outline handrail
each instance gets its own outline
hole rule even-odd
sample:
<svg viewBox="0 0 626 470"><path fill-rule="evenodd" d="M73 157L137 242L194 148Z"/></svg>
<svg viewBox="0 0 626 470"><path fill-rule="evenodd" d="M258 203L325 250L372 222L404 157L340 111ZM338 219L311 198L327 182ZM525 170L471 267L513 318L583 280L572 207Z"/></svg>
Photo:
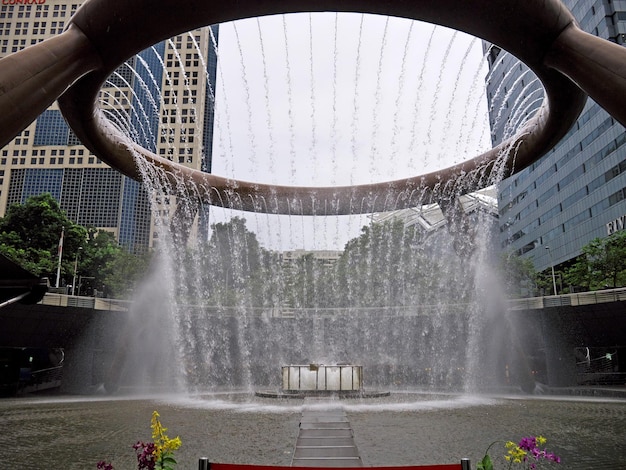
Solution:
<svg viewBox="0 0 626 470"><path fill-rule="evenodd" d="M626 301L626 288L616 288L596 291L591 291L576 293L540 297L517 299L512 299L508 301L508 310L518 310L539 309L563 306L572 306L591 305L604 303Z"/></svg>
<svg viewBox="0 0 626 470"><path fill-rule="evenodd" d="M363 313L370 312L382 316L403 316L426 315L430 312L453 311L465 311L469 303L448 303L443 305L437 304L426 304L406 306L371 307L351 307L307 308L279 307L245 307L245 311L256 316L288 318L294 319L303 316L316 316L325 317L339 315L348 315L356 312ZM541 309L546 308L565 306L577 306L626 301L626 288L617 288L604 290L549 296L512 299L507 300L507 309L512 311ZM81 307L95 310L112 311L129 311L133 302L129 300L79 296L54 293L46 293L39 304L44 305L66 307ZM235 315L242 311L242 307L193 304L189 304L185 306L191 309L203 309L203 315L212 315L205 310L213 310L215 315Z"/></svg>

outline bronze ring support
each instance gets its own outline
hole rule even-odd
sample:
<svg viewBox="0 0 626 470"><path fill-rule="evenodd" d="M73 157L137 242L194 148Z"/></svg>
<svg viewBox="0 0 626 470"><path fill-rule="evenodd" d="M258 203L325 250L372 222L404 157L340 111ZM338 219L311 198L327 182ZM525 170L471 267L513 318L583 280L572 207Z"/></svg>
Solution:
<svg viewBox="0 0 626 470"><path fill-rule="evenodd" d="M580 31L572 15L559 0L437 0L390 1L386 0L243 0L219 3L200 0L87 0L73 17L66 31L59 36L5 58L0 63L0 109L21 109L0 119L12 126L1 133L3 145L28 124L67 88L59 100L61 110L75 133L88 148L101 159L132 178L142 179L135 161L135 153L141 154L149 163L161 169L172 182L194 185L192 193L209 203L246 210L288 214L342 214L371 212L409 207L423 200L422 196L438 192L444 187L460 192L470 191L490 183L489 177L498 157L503 157L505 175L524 169L559 142L577 119L589 95L624 125L626 121L626 48ZM232 180L190 169L162 158L129 141L103 114L97 104L98 93L106 78L124 61L157 42L199 27L238 19L274 14L322 11L359 12L409 18L450 27L487 40L513 54L529 66L542 82L547 97L539 111L516 136L475 158L440 171L384 183L337 187L307 187L275 186ZM456 183L469 173L473 175L471 184L461 186Z"/></svg>

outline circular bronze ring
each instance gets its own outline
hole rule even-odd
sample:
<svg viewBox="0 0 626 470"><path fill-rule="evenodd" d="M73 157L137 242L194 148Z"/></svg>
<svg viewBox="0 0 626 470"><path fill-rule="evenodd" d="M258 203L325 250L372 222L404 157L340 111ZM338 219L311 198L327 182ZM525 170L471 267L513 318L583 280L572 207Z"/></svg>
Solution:
<svg viewBox="0 0 626 470"><path fill-rule="evenodd" d="M163 171L172 182L189 184L190 193L209 203L243 210L285 214L328 215L375 212L415 206L446 191L467 192L491 183L496 159L502 157L504 174L510 174L526 167L554 146L572 126L584 106L586 95L567 76L543 63L562 32L575 25L575 19L559 0L413 0L409 1L369 0L245 0L219 3L203 0L87 0L73 17L66 33L79 31L91 43L94 56L80 59L99 64L70 87L59 100L61 110L75 133L87 147L104 161L132 178L142 179L133 157L137 151L151 164ZM336 187L300 187L264 185L228 179L190 169L162 158L129 141L103 114L97 104L98 93L107 77L128 58L157 42L200 27L239 19L274 14L323 11L358 12L408 18L446 26L484 39L513 54L531 68L541 81L547 94L541 109L516 136L485 153L463 163L436 172L383 183ZM462 179L471 183L458 183Z"/></svg>

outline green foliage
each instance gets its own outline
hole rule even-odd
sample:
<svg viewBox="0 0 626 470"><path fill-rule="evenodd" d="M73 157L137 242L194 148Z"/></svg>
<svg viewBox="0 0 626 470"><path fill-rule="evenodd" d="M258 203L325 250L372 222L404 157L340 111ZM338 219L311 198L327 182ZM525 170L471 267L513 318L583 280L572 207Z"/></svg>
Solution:
<svg viewBox="0 0 626 470"><path fill-rule="evenodd" d="M566 283L589 290L619 287L626 285L626 248L626 231L619 231L605 238L596 238L582 248L582 253L565 273L565 279Z"/></svg>
<svg viewBox="0 0 626 470"><path fill-rule="evenodd" d="M114 252L107 256L103 266L99 271L91 271L94 273L99 273L97 277L98 281L97 284L106 294L109 297L121 299L130 299L137 285L141 281L148 271L152 261L153 255L152 251L141 254L132 254L118 247Z"/></svg>
<svg viewBox="0 0 626 470"><path fill-rule="evenodd" d="M61 209L57 201L48 193L31 197L23 204L14 204L10 206L4 218L0 219L0 252L34 274L49 277L52 285L56 284L56 274L58 263L58 247L61 233L64 233L63 248L61 264L61 286L72 283L76 276L77 289L76 294L92 294L94 289L105 291L112 296L125 296L144 273L149 262L149 255L132 255L123 250L118 244L113 234L107 231L83 227L72 222Z"/></svg>
<svg viewBox="0 0 626 470"><path fill-rule="evenodd" d="M12 233L8 234L0 234L0 252L28 271L39 276L46 276L50 277L56 268L56 264L57 260L52 255L49 250L40 250L32 248L15 248L21 245L21 240L15 241Z"/></svg>
<svg viewBox="0 0 626 470"><path fill-rule="evenodd" d="M530 259L523 258L512 252L503 252L500 257L500 272L504 285L505 292L509 298L517 298L523 296L528 296L533 290L537 282L538 276Z"/></svg>
<svg viewBox="0 0 626 470"><path fill-rule="evenodd" d="M159 464L157 464L158 468L159 468L163 470L174 470L177 463L176 459L174 457L170 456L163 456Z"/></svg>
<svg viewBox="0 0 626 470"><path fill-rule="evenodd" d="M235 217L228 222L215 224L208 244L186 254L189 264L200 262L199 271L183 283L186 297L216 305L228 306L245 305L257 307L269 307L284 306L296 308L371 307L408 306L432 301L432 289L436 287L440 294L460 298L458 283L447 282L442 260L425 251L425 233L419 226L405 227L401 220L392 220L381 223L373 223L363 227L360 235L347 243L343 253L334 265L329 265L308 254L287 262L283 261L278 253L268 251L261 247L255 235L246 228L244 219Z"/></svg>
<svg viewBox="0 0 626 470"><path fill-rule="evenodd" d="M56 271L58 256L58 246L62 231L64 231L63 258L61 274L67 279L73 272L73 259L79 248L83 243L86 236L86 229L72 222L61 210L56 200L49 193L31 197L23 204L14 204L10 206L4 218L0 219L0 251L36 275L49 277L51 281L56 280Z"/></svg>
<svg viewBox="0 0 626 470"><path fill-rule="evenodd" d="M535 281L537 289L538 295L553 295L554 291L554 283L551 269L550 267L539 273L537 273ZM560 293L559 289L560 283L557 272L554 273L557 277L557 293Z"/></svg>
<svg viewBox="0 0 626 470"><path fill-rule="evenodd" d="M442 270L437 260L423 252L425 234L419 226L405 227L402 221L397 219L363 226L360 236L348 242L337 265L337 279L338 293L337 298L338 306L389 306L414 305L427 300L429 287L440 284Z"/></svg>
<svg viewBox="0 0 626 470"><path fill-rule="evenodd" d="M489 455L487 453L477 464L477 470L493 470L494 468L493 463Z"/></svg>
<svg viewBox="0 0 626 470"><path fill-rule="evenodd" d="M234 217L229 222L213 224L211 238L208 244L199 248L198 252L187 255L199 258L202 266L199 273L201 286L207 289L210 298L218 304L229 306L235 305L243 301L253 293L255 305L263 305L258 291L262 284L261 265L265 252L260 246L255 234L247 229L244 218ZM187 285L197 284L197 279L188 279ZM204 293L198 292L194 295L205 297Z"/></svg>

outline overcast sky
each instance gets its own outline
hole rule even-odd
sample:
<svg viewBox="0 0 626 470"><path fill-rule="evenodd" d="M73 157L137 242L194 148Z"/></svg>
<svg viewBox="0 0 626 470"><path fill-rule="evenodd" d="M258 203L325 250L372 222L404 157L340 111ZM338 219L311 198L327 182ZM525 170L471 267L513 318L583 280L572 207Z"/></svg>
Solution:
<svg viewBox="0 0 626 470"><path fill-rule="evenodd" d="M417 175L466 160L489 147L489 139L484 92L485 68L480 40L448 29L402 19L358 14L319 13L274 16L225 24L220 27L218 68L216 90L216 123L213 156L213 173L242 180L289 185L326 186L377 182ZM215 208L212 212L214 221L224 220L233 215L244 216L265 247L276 249L339 249L368 222L368 217L292 218L241 213Z"/></svg>

